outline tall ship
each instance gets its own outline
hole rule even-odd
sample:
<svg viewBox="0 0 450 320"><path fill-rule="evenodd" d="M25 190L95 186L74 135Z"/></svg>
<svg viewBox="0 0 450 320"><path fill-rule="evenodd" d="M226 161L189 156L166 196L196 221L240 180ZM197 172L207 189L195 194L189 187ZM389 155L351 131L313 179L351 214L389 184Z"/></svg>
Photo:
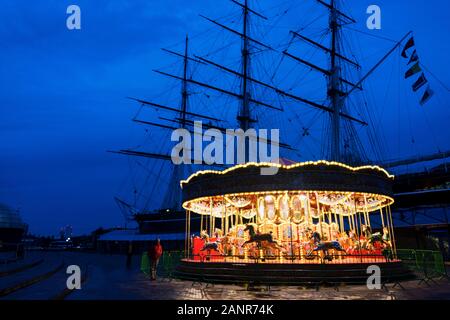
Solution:
<svg viewBox="0 0 450 320"><path fill-rule="evenodd" d="M127 221L137 222L140 235L147 239L158 237L178 247L183 245L186 252L204 257L200 251L210 240L231 237L236 244L227 250L220 246L221 256L226 251L234 259L312 259L314 255L300 244L316 236L315 241L337 241L338 237L358 236L361 254L361 235L367 241L374 233L385 239L384 247L377 247L379 256L388 241L390 253L395 252L394 221L406 222L420 210L436 210L436 203L445 212L440 228L446 231L449 193L448 153L431 125L426 123L428 110L424 106L432 105L448 93L439 91L442 84L423 64L414 43L414 34L411 30L397 39L358 29L356 20L349 12L350 1L332 0L288 1L265 6L256 0L230 1L229 12L213 16L199 15L206 28L163 50L172 59L170 64L154 71L169 88L154 97L128 97L140 107L133 121L145 129L145 141L135 147L111 151L127 156L130 163L130 178L125 192L115 198ZM202 150L216 140L218 132L227 137L227 129L239 129L250 134L244 138L245 154L240 159L234 151L229 161L204 162L203 153L194 151L195 135L203 137L200 144ZM267 150L279 149L279 155L267 161L250 155L248 149L260 129L279 129L279 140L269 135L260 140ZM179 141L172 136L178 128L192 135L188 160L174 165L173 157L174 147ZM275 253L263 252L259 241L253 251L240 249L253 235L266 234L282 248ZM414 119L423 121L433 136L433 143L420 142L413 129ZM281 175L256 176L255 168L276 166ZM378 41L376 54L371 52L369 41ZM367 258L375 253L365 248ZM428 170L425 175L419 174L424 166ZM342 241L338 245L348 253ZM396 193L400 200L396 207ZM225 151L225 139L221 142Z"/></svg>

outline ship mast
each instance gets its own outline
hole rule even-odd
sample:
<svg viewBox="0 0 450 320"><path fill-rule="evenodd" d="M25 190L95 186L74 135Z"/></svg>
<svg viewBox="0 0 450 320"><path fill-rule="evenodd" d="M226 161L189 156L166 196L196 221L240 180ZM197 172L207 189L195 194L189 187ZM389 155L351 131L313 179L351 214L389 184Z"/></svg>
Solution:
<svg viewBox="0 0 450 320"><path fill-rule="evenodd" d="M188 92L187 72L188 68L188 54L189 40L188 35L186 35L185 42L184 54L183 59L183 79L181 82L181 98L180 115L178 121L181 128L185 129L188 122L187 118ZM182 210L181 205L181 192L180 188L175 190L169 190L165 195L163 203L162 202L163 209L174 209L178 211ZM173 186L177 185L178 182L184 178L185 168L186 167L182 164L178 165L175 165L169 181L169 189Z"/></svg>
<svg viewBox="0 0 450 320"><path fill-rule="evenodd" d="M188 98L187 85L187 78L188 56L188 35L186 35L185 42L185 50L183 60L183 73L182 88L181 97L182 95L181 110L181 124L182 128L186 128L186 115Z"/></svg>
<svg viewBox="0 0 450 320"><path fill-rule="evenodd" d="M237 118L240 124L240 128L245 131L249 128L250 122L249 94L248 90L248 86L249 68L250 62L249 45L247 36L248 32L248 19L249 13L248 0L245 0L244 5L242 5L243 11L243 20L242 55L242 92L241 92L243 99L242 98L241 108L240 112Z"/></svg>
<svg viewBox="0 0 450 320"><path fill-rule="evenodd" d="M331 159L339 162L341 161L340 138L340 113L342 105L342 100L339 95L341 91L340 88L340 65L338 60L336 59L339 30L340 26L337 20L336 2L335 0L331 0L330 7L330 12L329 27L331 32L330 69L330 75L328 76L329 82L329 88L327 94L333 111L331 114L332 133L331 154Z"/></svg>

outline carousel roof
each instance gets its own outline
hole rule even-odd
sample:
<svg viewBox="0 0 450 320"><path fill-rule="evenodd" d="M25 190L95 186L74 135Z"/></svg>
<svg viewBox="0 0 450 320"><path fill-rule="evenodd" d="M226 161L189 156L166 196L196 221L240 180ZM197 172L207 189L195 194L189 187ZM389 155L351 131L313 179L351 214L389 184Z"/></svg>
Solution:
<svg viewBox="0 0 450 320"><path fill-rule="evenodd" d="M360 192L392 196L392 181L394 177L381 167L368 165L355 167L340 163L321 160L297 163L288 165L272 163L248 163L234 166L222 171L205 170L196 172L187 179L180 182L183 192L183 202L202 197L207 197L228 194L274 191L291 191L301 190L355 192ZM278 167L278 172L273 175L261 175L261 167Z"/></svg>

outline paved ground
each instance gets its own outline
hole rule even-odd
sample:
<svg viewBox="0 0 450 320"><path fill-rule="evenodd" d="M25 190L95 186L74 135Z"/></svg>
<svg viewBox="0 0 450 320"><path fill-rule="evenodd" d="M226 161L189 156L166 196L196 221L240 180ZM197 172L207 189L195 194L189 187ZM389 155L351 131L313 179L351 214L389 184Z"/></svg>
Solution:
<svg viewBox="0 0 450 320"><path fill-rule="evenodd" d="M127 269L125 265L125 256L119 255L106 255L83 253L61 252L53 252L44 254L45 262L37 267L8 276L0 277L0 284L16 283L23 279L42 273L45 268L49 269L54 267L59 261L63 261L65 265L76 264L81 267L83 274L87 276L81 290L76 290L67 295L63 295L67 276L65 270L60 270L47 279L2 297L2 299L49 299L57 297L63 297L68 300L115 299L184 299L188 300L203 299L268 299L272 300L309 299L324 299L328 300L343 299L360 299L364 300L381 299L385 300L396 299L450 299L450 283L446 280L441 280L427 284L415 280L402 283L403 288L390 286L380 290L369 290L364 286L350 286L310 288L297 286L263 287L251 288L235 285L210 285L188 281L172 280L161 278L156 281L151 281L139 271L139 256L134 258L131 269Z"/></svg>

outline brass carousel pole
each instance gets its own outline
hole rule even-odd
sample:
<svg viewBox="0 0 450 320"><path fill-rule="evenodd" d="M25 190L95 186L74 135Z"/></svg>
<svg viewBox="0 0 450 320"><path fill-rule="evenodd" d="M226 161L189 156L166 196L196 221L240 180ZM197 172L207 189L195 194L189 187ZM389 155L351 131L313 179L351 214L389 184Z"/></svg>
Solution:
<svg viewBox="0 0 450 320"><path fill-rule="evenodd" d="M226 212L226 207L224 202L223 202L224 204L224 209L221 215L221 225L222 235L225 236L226 234L225 226L224 224ZM223 200L223 198L221 199Z"/></svg>
<svg viewBox="0 0 450 320"><path fill-rule="evenodd" d="M364 207L365 221L366 225L368 225L371 229L371 225L369 215L367 204L367 201L366 196L364 193L364 197L365 209Z"/></svg>
<svg viewBox="0 0 450 320"><path fill-rule="evenodd" d="M394 253L394 257L397 258L396 244L395 240L394 229L393 223L392 214L391 210L390 205L387 206L389 214L389 218L391 226L392 234L391 239Z"/></svg>
<svg viewBox="0 0 450 320"><path fill-rule="evenodd" d="M320 206L317 192L315 192L316 199L317 205L318 214L319 218L319 223L321 238L323 238L322 222Z"/></svg>
<svg viewBox="0 0 450 320"><path fill-rule="evenodd" d="M383 230L385 226L384 220L383 209L383 208L384 207L380 206L380 213L382 225Z"/></svg>
<svg viewBox="0 0 450 320"><path fill-rule="evenodd" d="M355 202L354 200L355 210L355 216L356 224L355 222L358 238L358 243L360 258L360 259L362 263L361 239L361 235L360 231L361 223L360 215L358 215L358 213L356 202L356 195L355 198ZM359 219L359 229L358 226L358 220L356 216L357 214Z"/></svg>
<svg viewBox="0 0 450 320"><path fill-rule="evenodd" d="M212 221L213 213L212 215L213 209L213 201L211 197L210 203L210 207L209 222L209 236L211 237L213 236L212 232L213 234L212 225Z"/></svg>
<svg viewBox="0 0 450 320"><path fill-rule="evenodd" d="M187 249L188 257L190 257L191 241L191 233L190 229L191 221L191 213L189 209L187 212L188 217L187 222L188 223L187 230L188 228L187 235L188 236Z"/></svg>
<svg viewBox="0 0 450 320"><path fill-rule="evenodd" d="M200 220L201 218L200 225L200 235L202 231L203 233L203 216L205 215L201 214L200 215Z"/></svg>
<svg viewBox="0 0 450 320"><path fill-rule="evenodd" d="M307 227L308 228L311 222L310 220L311 214L310 216L311 209L310 205L309 192L307 192L306 195L306 200L305 198L306 205L305 219Z"/></svg>
<svg viewBox="0 0 450 320"><path fill-rule="evenodd" d="M186 210L185 227L185 237L184 254L185 258L187 258L188 250L187 251L188 241L188 210Z"/></svg>

